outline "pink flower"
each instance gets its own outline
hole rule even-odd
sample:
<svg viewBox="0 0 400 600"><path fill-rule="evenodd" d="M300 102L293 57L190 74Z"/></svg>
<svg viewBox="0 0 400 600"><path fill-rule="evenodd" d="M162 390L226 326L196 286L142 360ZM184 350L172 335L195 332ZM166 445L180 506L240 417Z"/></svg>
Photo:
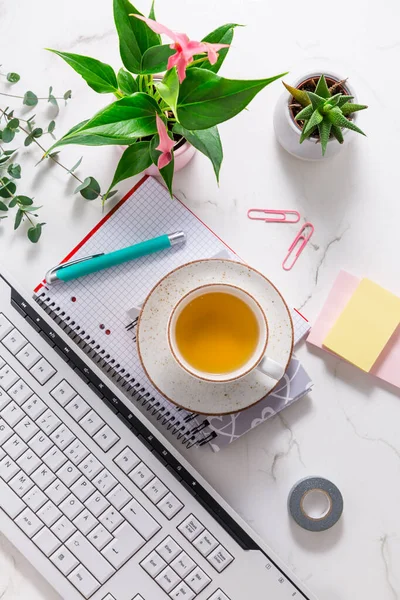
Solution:
<svg viewBox="0 0 400 600"><path fill-rule="evenodd" d="M169 137L167 129L164 123L157 113L156 116L157 127L160 143L156 149L162 152L159 158L157 166L159 170L160 170L170 163L172 159L172 149L174 146L175 142Z"/></svg>
<svg viewBox="0 0 400 600"><path fill-rule="evenodd" d="M195 55L202 53L207 53L209 62L213 65L218 61L218 51L230 45L226 44L213 44L205 42L199 42L190 40L186 34L175 32L153 20L137 14L131 14L135 17L143 21L157 34L164 34L174 41L170 48L177 50L169 59L168 64L168 70L176 65L180 82L182 83L186 76L186 68L192 62Z"/></svg>

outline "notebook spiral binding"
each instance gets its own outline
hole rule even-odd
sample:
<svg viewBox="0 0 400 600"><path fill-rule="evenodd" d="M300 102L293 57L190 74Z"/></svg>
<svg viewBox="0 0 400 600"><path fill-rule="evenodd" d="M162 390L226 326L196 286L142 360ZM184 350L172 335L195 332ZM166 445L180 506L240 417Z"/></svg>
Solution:
<svg viewBox="0 0 400 600"><path fill-rule="evenodd" d="M123 368L92 338L48 296L45 291L34 299L46 312L83 351L99 366L124 394L128 399L140 404L153 417L158 421L188 448L205 445L211 441L218 435L214 432L205 432L209 424L208 419L203 419L199 424L199 415L190 413L181 419L169 413L168 408L166 408L147 391L144 386L133 377ZM131 330L136 326L133 322L127 329ZM194 421L195 426L189 429L188 425ZM178 409L178 413L184 410Z"/></svg>

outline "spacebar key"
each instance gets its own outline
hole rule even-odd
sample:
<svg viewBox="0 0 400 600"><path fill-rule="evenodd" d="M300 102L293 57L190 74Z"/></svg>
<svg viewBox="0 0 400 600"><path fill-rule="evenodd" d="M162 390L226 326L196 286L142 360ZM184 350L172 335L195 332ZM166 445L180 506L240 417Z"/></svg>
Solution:
<svg viewBox="0 0 400 600"><path fill-rule="evenodd" d="M75 556L88 570L100 583L104 583L115 571L113 568L85 537L77 531L65 544L68 548Z"/></svg>
<svg viewBox="0 0 400 600"><path fill-rule="evenodd" d="M12 490L4 481L0 480L0 508L2 508L10 518L14 519L25 507L25 505L23 502Z"/></svg>

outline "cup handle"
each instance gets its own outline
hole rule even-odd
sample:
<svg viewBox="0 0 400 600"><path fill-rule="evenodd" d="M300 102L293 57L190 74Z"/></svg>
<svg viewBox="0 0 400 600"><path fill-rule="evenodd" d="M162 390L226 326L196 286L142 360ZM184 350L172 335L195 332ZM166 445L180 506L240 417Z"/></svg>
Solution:
<svg viewBox="0 0 400 600"><path fill-rule="evenodd" d="M284 367L272 359L266 356L265 355L259 364L258 363L257 369L264 373L264 374L277 381L279 381L283 376L285 371Z"/></svg>

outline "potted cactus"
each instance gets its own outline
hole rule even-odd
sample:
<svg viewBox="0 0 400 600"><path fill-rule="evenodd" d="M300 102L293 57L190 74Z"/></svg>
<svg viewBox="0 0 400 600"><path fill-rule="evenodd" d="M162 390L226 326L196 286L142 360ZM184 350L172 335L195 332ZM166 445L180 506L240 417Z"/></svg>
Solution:
<svg viewBox="0 0 400 600"><path fill-rule="evenodd" d="M274 116L274 127L279 142L288 152L297 157L307 160L318 160L338 153L346 137L355 132L366 135L356 124L357 113L368 106L355 103L355 94L348 82L332 74L312 74L298 80L293 87L284 82L286 90L278 102Z"/></svg>

